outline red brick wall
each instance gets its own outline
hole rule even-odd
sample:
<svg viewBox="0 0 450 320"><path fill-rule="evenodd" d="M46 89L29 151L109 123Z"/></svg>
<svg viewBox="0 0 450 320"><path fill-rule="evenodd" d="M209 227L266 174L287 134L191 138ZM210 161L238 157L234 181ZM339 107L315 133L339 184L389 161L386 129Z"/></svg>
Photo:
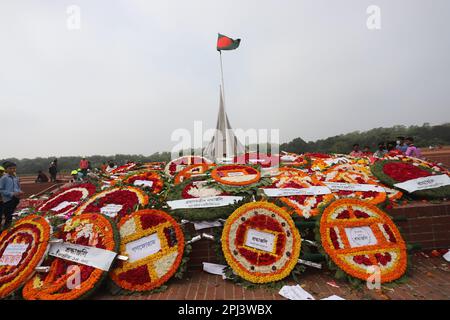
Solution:
<svg viewBox="0 0 450 320"><path fill-rule="evenodd" d="M393 217L400 216L405 216L407 221L397 223L401 230L403 236L408 243L419 243L423 249L433 249L442 248L446 249L450 248L450 201L439 204L434 204L418 202L409 204L405 206L399 207L389 210L389 212Z"/></svg>

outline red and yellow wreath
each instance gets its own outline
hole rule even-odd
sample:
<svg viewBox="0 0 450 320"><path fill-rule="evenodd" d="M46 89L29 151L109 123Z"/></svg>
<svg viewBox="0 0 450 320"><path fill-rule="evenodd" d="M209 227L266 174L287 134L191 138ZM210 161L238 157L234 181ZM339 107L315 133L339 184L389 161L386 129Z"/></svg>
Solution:
<svg viewBox="0 0 450 320"><path fill-rule="evenodd" d="M214 166L216 165L214 164L210 164L203 163L199 164L196 164L187 166L183 169L177 173L174 179L174 185L180 184L181 182L194 176L205 174L208 170Z"/></svg>
<svg viewBox="0 0 450 320"><path fill-rule="evenodd" d="M320 233L322 245L325 251L337 266L351 276L365 281L374 272L373 266L380 268L381 283L393 281L399 278L405 273L407 265L407 258L406 245L397 228L387 214L377 207L357 199L343 199L335 201L324 210L320 223Z"/></svg>
<svg viewBox="0 0 450 320"><path fill-rule="evenodd" d="M260 171L250 166L244 165L222 165L214 168L211 172L211 176L214 180L218 182L226 185L239 186L245 186L250 185L259 181L261 177Z"/></svg>
<svg viewBox="0 0 450 320"><path fill-rule="evenodd" d="M147 291L157 288L166 282L174 275L182 260L184 249L184 236L182 231L176 220L163 211L150 209L138 211L122 219L119 224L121 240L120 254L125 255L129 257L128 261L119 261L117 266L110 274L113 281L119 286L130 291Z"/></svg>
<svg viewBox="0 0 450 320"><path fill-rule="evenodd" d="M187 166L194 164L201 164L203 163L210 164L213 162L201 156L184 156L170 161L166 166L164 170L167 175L171 177L173 177Z"/></svg>
<svg viewBox="0 0 450 320"><path fill-rule="evenodd" d="M331 193L326 194L308 195L295 195L278 198L284 205L293 209L299 215L307 219L320 213L320 208L336 198L335 194ZM283 173L273 179L274 183L268 188L288 188L301 189L319 186L325 187L327 186L313 176L309 176L303 173L298 173L290 171L282 171ZM293 172L296 175L292 175Z"/></svg>
<svg viewBox="0 0 450 320"><path fill-rule="evenodd" d="M123 216L135 211L140 207L144 207L148 202L148 196L141 189L129 186L124 187L115 187L96 194L78 208L75 213L77 215L84 213L102 213L110 217L115 218L118 220Z"/></svg>
<svg viewBox="0 0 450 320"><path fill-rule="evenodd" d="M0 298L4 298L20 288L34 273L36 267L40 265L47 251L51 232L51 228L48 222L43 217L36 215L30 215L19 220L10 228L4 231L0 236Z"/></svg>
<svg viewBox="0 0 450 320"><path fill-rule="evenodd" d="M53 214L69 218L81 202L96 192L96 186L90 183L84 183L82 184L77 184L65 189L61 190L46 201L40 206L39 206L37 210L43 212L50 212Z"/></svg>
<svg viewBox="0 0 450 320"><path fill-rule="evenodd" d="M247 280L254 283L265 283L280 280L288 276L297 263L300 254L301 238L290 215L281 208L268 202L255 202L246 204L235 210L225 223L221 239L223 253L228 263L235 273Z"/></svg>
<svg viewBox="0 0 450 320"><path fill-rule="evenodd" d="M112 170L111 170L109 174L112 175L126 173L130 171L135 169L138 165L135 163L127 163L123 165L116 168Z"/></svg>
<svg viewBox="0 0 450 320"><path fill-rule="evenodd" d="M134 174L128 175L120 179L124 184L135 185L133 186L142 187L148 189L154 194L161 192L164 186L164 181L160 174L156 171L145 171L139 172ZM111 185L116 185L119 180L115 180L111 182Z"/></svg>
<svg viewBox="0 0 450 320"><path fill-rule="evenodd" d="M378 186L382 187L378 183L362 174L354 172L349 172L342 170L330 170L326 172L324 176L318 176L320 180L326 184L328 182L334 182L350 184L365 184ZM386 192L383 188L382 191L364 191L342 190L336 190L334 193L340 198L354 198L362 200L372 204L378 204L384 202L386 199Z"/></svg>
<svg viewBox="0 0 450 320"><path fill-rule="evenodd" d="M24 299L29 300L71 300L85 298L95 290L108 273L106 271L89 266L58 258L52 258L50 264L50 271L46 274L37 274L27 282L22 291ZM111 220L101 214L84 214L72 217L55 236L65 242L81 245L95 247L116 252L119 245L119 238L117 230ZM67 284L71 276L72 278L76 269L80 271L80 281L79 285L73 288ZM79 268L75 269L70 266L76 266Z"/></svg>

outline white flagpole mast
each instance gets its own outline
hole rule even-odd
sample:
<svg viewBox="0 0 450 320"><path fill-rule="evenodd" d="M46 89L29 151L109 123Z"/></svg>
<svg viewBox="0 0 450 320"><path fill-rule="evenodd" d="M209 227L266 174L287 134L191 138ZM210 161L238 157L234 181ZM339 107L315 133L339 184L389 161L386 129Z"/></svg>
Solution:
<svg viewBox="0 0 450 320"><path fill-rule="evenodd" d="M225 93L223 70L223 66L221 50L219 50L220 62L221 75L222 89L222 93L224 105L225 107Z"/></svg>

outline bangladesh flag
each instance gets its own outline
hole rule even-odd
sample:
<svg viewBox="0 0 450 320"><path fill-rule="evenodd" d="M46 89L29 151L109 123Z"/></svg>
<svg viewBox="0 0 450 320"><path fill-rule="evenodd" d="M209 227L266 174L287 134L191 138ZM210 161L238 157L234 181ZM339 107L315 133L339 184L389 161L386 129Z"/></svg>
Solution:
<svg viewBox="0 0 450 320"><path fill-rule="evenodd" d="M237 39L235 40L221 34L218 34L217 49L218 51L225 50L233 50L239 47L239 46L241 39Z"/></svg>

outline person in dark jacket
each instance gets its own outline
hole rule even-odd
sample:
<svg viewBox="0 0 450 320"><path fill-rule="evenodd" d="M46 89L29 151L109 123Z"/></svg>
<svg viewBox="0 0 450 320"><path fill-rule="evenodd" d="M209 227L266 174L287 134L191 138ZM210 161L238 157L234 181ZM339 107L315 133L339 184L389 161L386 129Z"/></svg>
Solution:
<svg viewBox="0 0 450 320"><path fill-rule="evenodd" d="M1 218L5 217L5 221L4 228L8 228L11 224L13 214L16 208L20 201L20 198L23 194L18 177L16 175L16 164L10 162L6 162L3 166L6 172L0 179L0 194L2 198L3 202L3 208Z"/></svg>
<svg viewBox="0 0 450 320"><path fill-rule="evenodd" d="M57 174L57 159L54 159L50 165L49 169L49 173L51 178L51 182L56 182Z"/></svg>
<svg viewBox="0 0 450 320"><path fill-rule="evenodd" d="M39 170L38 173L38 175L35 181L35 183L42 183L49 182L49 179L45 173L42 172L44 171Z"/></svg>

